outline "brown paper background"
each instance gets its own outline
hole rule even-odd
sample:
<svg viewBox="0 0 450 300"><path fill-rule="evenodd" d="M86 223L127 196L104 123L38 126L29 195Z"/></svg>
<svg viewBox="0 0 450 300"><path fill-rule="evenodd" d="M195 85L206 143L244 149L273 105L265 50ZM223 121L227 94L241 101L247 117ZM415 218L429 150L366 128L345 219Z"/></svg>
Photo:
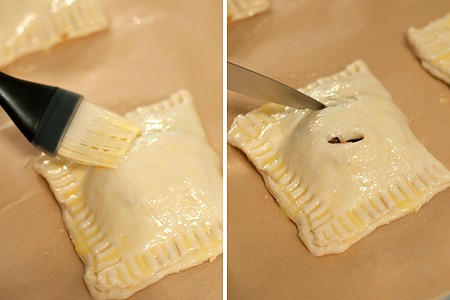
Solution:
<svg viewBox="0 0 450 300"><path fill-rule="evenodd" d="M65 43L50 50L24 57L1 71L27 79L58 86L81 93L93 102L120 113L160 100L182 88L189 89L214 149L221 158L222 151L222 2L199 0L182 1L169 0L126 0L108 0L103 3L111 23L108 31L85 38ZM30 146L8 119L5 113L0 111L0 122L0 299L91 299L82 279L83 265L76 255L62 221L60 210L44 180L34 171L29 160L39 152ZM222 256L211 263L207 263L165 278L131 297L129 299L222 299Z"/></svg>
<svg viewBox="0 0 450 300"><path fill-rule="evenodd" d="M283 213L265 188L262 178L241 152L228 145L228 294L230 299L434 299L450 293L450 189L437 195L420 210L375 231L342 254L322 257L312 256L298 239L296 226ZM274 0L270 11L247 20L231 24L228 29L228 59L298 88L316 79L339 71L354 60L362 59L391 94L395 102L408 118L412 129L418 138L446 167L450 169L450 121L449 86L429 75L412 54L405 41L405 31L411 26L422 27L430 21L442 16L450 10L450 1L390 1L384 0L356 1L346 0L338 1L318 0L312 1ZM244 113L264 103L228 91L228 125L238 113Z"/></svg>

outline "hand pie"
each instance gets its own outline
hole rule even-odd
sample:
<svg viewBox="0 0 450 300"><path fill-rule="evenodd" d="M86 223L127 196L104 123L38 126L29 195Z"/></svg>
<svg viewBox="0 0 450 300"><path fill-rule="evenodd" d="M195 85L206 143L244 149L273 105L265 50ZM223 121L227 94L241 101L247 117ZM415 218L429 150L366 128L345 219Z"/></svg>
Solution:
<svg viewBox="0 0 450 300"><path fill-rule="evenodd" d="M101 6L98 0L70 0L72 1L58 0L20 1L0 0L0 19L2 25L0 29L0 67L4 66L21 56L34 52L47 49L68 39L79 38L104 29L107 27L108 22Z"/></svg>
<svg viewBox="0 0 450 300"><path fill-rule="evenodd" d="M216 258L222 251L222 181L218 157L207 142L206 136L194 108L188 91L181 91L165 101L130 112L126 117L141 124L144 132L136 141L131 151L115 170L85 166L61 159L54 159L43 154L35 161L35 168L48 182L62 210L65 223L77 253L85 265L84 279L91 294L95 299L123 299L165 276Z"/></svg>
<svg viewBox="0 0 450 300"><path fill-rule="evenodd" d="M407 33L407 37L416 55L421 61L423 67L433 75L450 85L450 12L443 17L430 23L422 29L410 28Z"/></svg>
<svg viewBox="0 0 450 300"><path fill-rule="evenodd" d="M227 15L228 23L239 20L245 19L257 14L261 13L269 9L270 5L269 0L227 0Z"/></svg>
<svg viewBox="0 0 450 300"><path fill-rule="evenodd" d="M450 186L450 172L427 151L410 130L406 118L394 104L387 92L362 61L358 61L348 66L346 70L333 76L320 79L301 90L327 105L325 109L318 111L295 109L273 104L268 104L245 115L238 115L232 124L228 134L228 142L243 151L261 174L268 189L285 212L297 225L300 238L312 254L317 256L342 252L377 228L418 209L434 195Z"/></svg>

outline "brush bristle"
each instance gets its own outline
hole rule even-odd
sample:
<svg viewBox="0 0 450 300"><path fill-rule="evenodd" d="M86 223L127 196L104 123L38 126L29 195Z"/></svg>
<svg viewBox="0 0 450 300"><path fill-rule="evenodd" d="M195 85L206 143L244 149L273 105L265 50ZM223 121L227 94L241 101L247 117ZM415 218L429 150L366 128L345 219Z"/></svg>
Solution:
<svg viewBox="0 0 450 300"><path fill-rule="evenodd" d="M105 110L87 101L82 101L67 130L58 150L57 155L63 157L82 163L90 165L114 168L128 152L135 138L139 135L140 131L139 125L120 116Z"/></svg>

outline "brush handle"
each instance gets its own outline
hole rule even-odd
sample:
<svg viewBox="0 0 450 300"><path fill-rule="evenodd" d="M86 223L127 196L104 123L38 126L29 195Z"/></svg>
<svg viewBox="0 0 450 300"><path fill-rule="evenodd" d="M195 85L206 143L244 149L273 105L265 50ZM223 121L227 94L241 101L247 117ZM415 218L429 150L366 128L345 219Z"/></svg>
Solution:
<svg viewBox="0 0 450 300"><path fill-rule="evenodd" d="M57 87L40 84L19 79L0 72L0 104L7 113L11 119L23 134L32 144L47 153L55 155L58 149L60 143L82 98L82 96Z"/></svg>
<svg viewBox="0 0 450 300"><path fill-rule="evenodd" d="M50 101L57 88L18 79L0 72L0 104L25 137L31 142Z"/></svg>

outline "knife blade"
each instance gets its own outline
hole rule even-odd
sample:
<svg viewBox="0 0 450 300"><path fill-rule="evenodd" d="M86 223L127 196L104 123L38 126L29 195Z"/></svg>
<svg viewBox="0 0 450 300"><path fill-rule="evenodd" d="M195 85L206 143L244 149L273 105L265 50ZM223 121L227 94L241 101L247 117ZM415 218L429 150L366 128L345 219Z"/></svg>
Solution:
<svg viewBox="0 0 450 300"><path fill-rule="evenodd" d="M230 62L227 62L227 89L236 92L255 98L296 108L307 108L317 110L327 107L325 105L307 95L306 95L295 89L268 77Z"/></svg>

